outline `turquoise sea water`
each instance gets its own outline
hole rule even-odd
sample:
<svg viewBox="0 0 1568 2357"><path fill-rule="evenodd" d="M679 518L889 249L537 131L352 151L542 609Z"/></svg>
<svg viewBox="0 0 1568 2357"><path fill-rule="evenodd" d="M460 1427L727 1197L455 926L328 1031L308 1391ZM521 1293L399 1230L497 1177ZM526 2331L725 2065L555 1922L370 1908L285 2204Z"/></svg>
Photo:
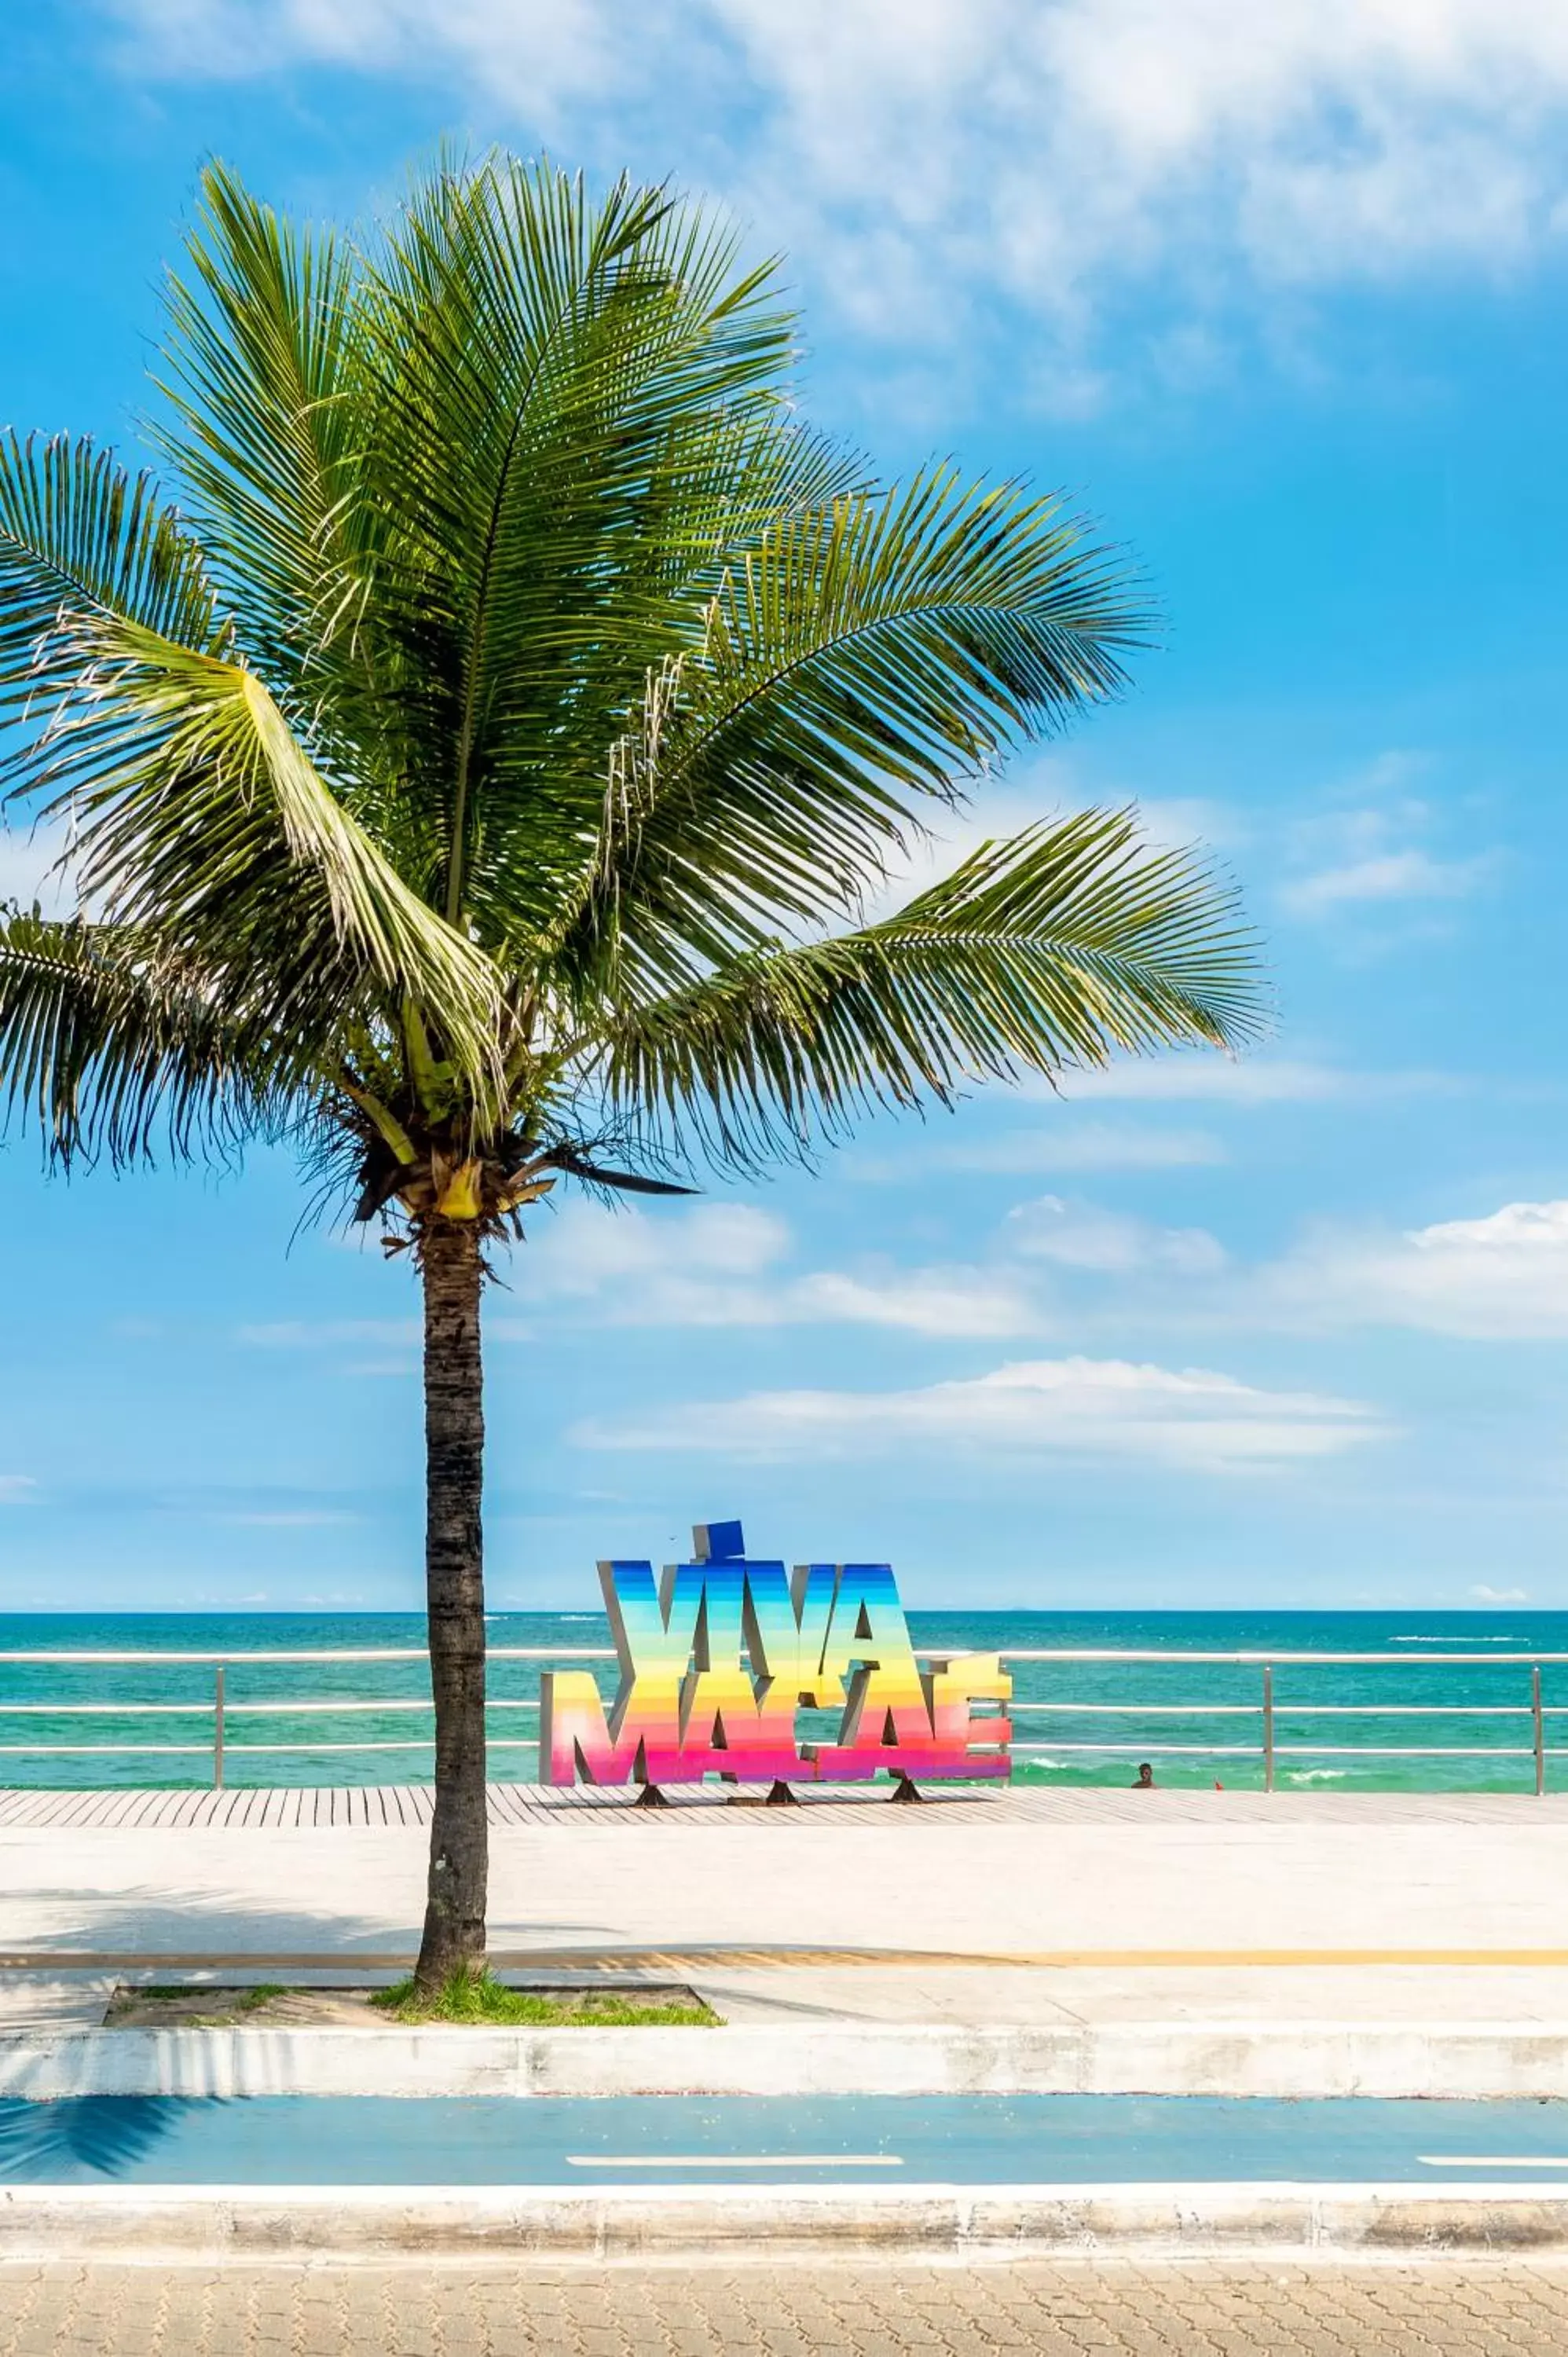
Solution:
<svg viewBox="0 0 1568 2357"><path fill-rule="evenodd" d="M1015 1663L1015 1779L1079 1784L1127 1784L1140 1759L1154 1759L1159 1782L1262 1788L1262 1666L1197 1662L1195 1653L1246 1652L1273 1661L1278 1784L1281 1789L1533 1790L1530 1658L1541 1663L1550 1784L1568 1790L1568 1615L1505 1608L1467 1613L1156 1612L912 1612L916 1646L953 1651L1067 1648L1150 1650L1147 1663ZM352 1660L356 1649L421 1646L424 1623L415 1616L376 1614L0 1615L0 1652L195 1652L224 1662L228 1784L425 1781L432 1771L424 1663ZM60 1663L0 1659L0 1785L209 1784L212 1779L213 1663ZM531 1781L535 1775L539 1663L496 1660L490 1674L492 1775ZM493 1616L492 1645L568 1649L608 1645L601 1615L534 1613ZM1359 1665L1291 1666L1288 1656L1306 1652L1373 1655ZM328 1657L309 1663L269 1663L257 1655L300 1649ZM1372 1758L1371 1747L1471 1756ZM615 1688L614 1663L596 1663L607 1700ZM84 1704L116 1706L113 1717L85 1715ZM1338 1716L1357 1705L1376 1706L1376 1717ZM1198 1704L1227 1706L1221 1717L1197 1716ZM124 1745L166 1747L136 1757Z"/></svg>

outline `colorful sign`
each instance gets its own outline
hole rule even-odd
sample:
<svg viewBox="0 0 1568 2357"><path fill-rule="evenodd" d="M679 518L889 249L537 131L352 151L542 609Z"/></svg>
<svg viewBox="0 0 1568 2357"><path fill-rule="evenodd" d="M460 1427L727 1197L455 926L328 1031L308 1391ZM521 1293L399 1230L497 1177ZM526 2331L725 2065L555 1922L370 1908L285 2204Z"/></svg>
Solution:
<svg viewBox="0 0 1568 2357"><path fill-rule="evenodd" d="M916 1657L890 1566L807 1564L788 1574L782 1561L747 1559L738 1522L698 1526L693 1562L667 1566L657 1582L650 1561L601 1562L598 1572L619 1662L619 1689L607 1717L592 1674L552 1671L542 1677L540 1781L553 1785L692 1782L714 1772L735 1781L860 1781L885 1771L913 1781L1008 1777L1011 1721L975 1706L1008 1702L1013 1685L996 1653ZM801 1707L841 1712L835 1741L798 1740L797 1713Z"/></svg>

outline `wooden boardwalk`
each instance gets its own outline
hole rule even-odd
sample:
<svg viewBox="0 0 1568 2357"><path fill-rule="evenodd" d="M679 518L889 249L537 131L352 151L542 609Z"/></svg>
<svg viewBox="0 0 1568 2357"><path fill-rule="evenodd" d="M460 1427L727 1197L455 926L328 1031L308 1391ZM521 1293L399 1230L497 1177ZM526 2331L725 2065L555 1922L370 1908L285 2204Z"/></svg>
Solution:
<svg viewBox="0 0 1568 2357"><path fill-rule="evenodd" d="M429 1786L299 1787L168 1789L142 1787L61 1790L12 1788L0 1792L0 1827L48 1826L66 1828L412 1826L429 1824L434 1796ZM491 1788L491 1819L497 1819L496 1796L506 1788Z"/></svg>
<svg viewBox="0 0 1568 2357"><path fill-rule="evenodd" d="M427 1785L371 1785L352 1787L236 1787L175 1790L136 1787L106 1790L0 1789L0 1828L45 1825L63 1828L311 1828L358 1826L390 1828L428 1825L433 1813L433 1788ZM636 1789L549 1788L532 1784L492 1782L488 1789L491 1825L558 1824L620 1815L636 1803ZM1025 1796L1020 1792L967 1791L930 1793L930 1804L949 1815L990 1819ZM722 1819L730 1809L743 1807L762 1814L761 1794L735 1798L714 1787L671 1795L671 1813ZM886 1786L872 1792L801 1792L803 1805L859 1813L888 1803ZM773 1822L789 1813L767 1812Z"/></svg>
<svg viewBox="0 0 1568 2357"><path fill-rule="evenodd" d="M1015 1786L928 1789L925 1809L895 1809L888 1824L1015 1822L1036 1824L1183 1823L1253 1824L1332 1821L1510 1825L1568 1821L1568 1794L1244 1792ZM433 1791L429 1785L60 1789L0 1788L0 1829L29 1827L69 1829L221 1829L424 1828L432 1820ZM634 1806L637 1789L549 1788L529 1783L496 1782L489 1787L490 1824L497 1828L610 1823ZM669 1813L644 1815L654 1825L673 1820L734 1824L741 1810L768 1825L797 1822L797 1812L764 1810L759 1792L736 1796L708 1785L671 1794ZM887 1786L800 1790L802 1806L869 1826L889 1804Z"/></svg>

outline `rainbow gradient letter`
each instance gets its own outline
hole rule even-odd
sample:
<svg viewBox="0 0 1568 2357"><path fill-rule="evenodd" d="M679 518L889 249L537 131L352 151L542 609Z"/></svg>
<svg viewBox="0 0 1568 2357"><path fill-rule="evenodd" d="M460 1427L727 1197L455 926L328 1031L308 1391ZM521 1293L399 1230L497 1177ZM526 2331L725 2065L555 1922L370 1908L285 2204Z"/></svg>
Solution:
<svg viewBox="0 0 1568 2357"><path fill-rule="evenodd" d="M541 1681L541 1782L571 1785L579 1767L586 1781L597 1784L653 1783L682 1779L681 1692L695 1641L703 1592L694 1566L668 1566L657 1591L650 1562L601 1562L598 1572L619 1663L620 1684L607 1724L595 1677L586 1673L545 1673Z"/></svg>
<svg viewBox="0 0 1568 2357"><path fill-rule="evenodd" d="M1007 1702L1012 1684L996 1655L939 1656L921 1673L889 1565L801 1566L788 1578L781 1560L747 1560L738 1522L698 1526L692 1562L667 1566L657 1585L649 1561L602 1562L598 1572L620 1667L619 1689L607 1719L595 1678L585 1672L545 1673L541 1681L541 1781L660 1785L717 1774L731 1781L865 1781L882 1771L910 1778L1006 1777L1012 1728L1005 1717L975 1715L976 1701ZM836 1743L798 1745L795 1717L800 1706L843 1708Z"/></svg>

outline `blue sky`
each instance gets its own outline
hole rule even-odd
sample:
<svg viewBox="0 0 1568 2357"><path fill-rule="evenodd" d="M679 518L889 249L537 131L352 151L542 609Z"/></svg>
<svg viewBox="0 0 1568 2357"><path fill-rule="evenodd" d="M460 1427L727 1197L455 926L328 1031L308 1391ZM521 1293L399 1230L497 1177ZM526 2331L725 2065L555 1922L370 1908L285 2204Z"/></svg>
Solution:
<svg viewBox="0 0 1568 2357"><path fill-rule="evenodd" d="M0 417L133 441L159 275L211 152L285 205L346 218L392 199L406 165L444 134L684 179L789 250L810 332L809 405L894 472L937 452L1067 488L1144 560L1167 619L1126 701L998 783L975 824L1136 797L1157 834L1212 843L1267 938L1279 1028L1256 1058L1125 1068L1068 1092L993 1093L927 1125L881 1125L807 1178L617 1216L579 1201L542 1219L490 1303L491 1591L499 1605L587 1605L598 1555L671 1551L693 1520L729 1512L789 1556L891 1555L916 1603L1568 1605L1568 1066L1562 1039L1568 499L1565 462L1568 19L1543 0L700 0L639 8L634 42L610 0L53 0L11 35L0 81ZM407 1274L335 1235L295 1231L302 1194L286 1159L257 1155L241 1175L46 1180L25 1138L0 1154L5 1412L0 1429L0 1606L416 1605L421 1534L416 1303ZM0 890L32 890L39 848L0 836Z"/></svg>

